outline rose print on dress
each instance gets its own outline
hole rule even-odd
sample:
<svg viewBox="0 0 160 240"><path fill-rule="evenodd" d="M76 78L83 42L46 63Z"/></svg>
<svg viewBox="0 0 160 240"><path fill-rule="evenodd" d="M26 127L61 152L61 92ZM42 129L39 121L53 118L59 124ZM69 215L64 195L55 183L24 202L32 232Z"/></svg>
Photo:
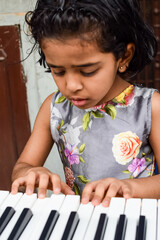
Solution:
<svg viewBox="0 0 160 240"><path fill-rule="evenodd" d="M113 154L117 162L122 165L126 165L126 164L134 159L138 154L140 150L142 143L139 138L136 134L130 131L126 131L128 132L125 132L115 135L112 141L113 146L112 149Z"/></svg>

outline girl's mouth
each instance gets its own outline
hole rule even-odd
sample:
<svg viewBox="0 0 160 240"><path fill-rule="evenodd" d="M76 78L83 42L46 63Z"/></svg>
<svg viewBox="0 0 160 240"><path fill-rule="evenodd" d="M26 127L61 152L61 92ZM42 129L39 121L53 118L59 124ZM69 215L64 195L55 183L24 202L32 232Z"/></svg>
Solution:
<svg viewBox="0 0 160 240"><path fill-rule="evenodd" d="M78 107L79 105L79 107L85 105L86 105L87 101L87 99L80 99L76 98L75 100L74 98L70 100L74 105Z"/></svg>

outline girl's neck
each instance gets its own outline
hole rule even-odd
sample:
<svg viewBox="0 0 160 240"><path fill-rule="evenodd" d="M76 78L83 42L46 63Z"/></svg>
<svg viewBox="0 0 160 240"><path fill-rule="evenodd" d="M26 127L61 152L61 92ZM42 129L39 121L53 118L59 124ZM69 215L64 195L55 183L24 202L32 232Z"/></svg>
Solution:
<svg viewBox="0 0 160 240"><path fill-rule="evenodd" d="M106 97L104 98L106 99L102 99L101 104L105 103L111 100L117 96L128 87L131 85L130 83L126 81L119 77L117 77L117 79L113 84Z"/></svg>

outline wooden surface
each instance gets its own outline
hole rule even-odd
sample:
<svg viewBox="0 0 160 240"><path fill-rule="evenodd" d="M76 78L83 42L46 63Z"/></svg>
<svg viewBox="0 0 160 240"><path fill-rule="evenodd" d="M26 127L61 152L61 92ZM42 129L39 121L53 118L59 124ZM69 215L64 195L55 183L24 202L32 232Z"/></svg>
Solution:
<svg viewBox="0 0 160 240"><path fill-rule="evenodd" d="M160 0L140 0L141 5L143 10L144 17L147 22L152 27L157 39L158 45L158 53L156 57L154 62L149 65L147 65L143 71L139 74L138 75L134 80L135 83L142 84L143 86L152 87L158 89L160 92Z"/></svg>
<svg viewBox="0 0 160 240"><path fill-rule="evenodd" d="M13 167L25 144L30 134L30 128L28 114L26 95L25 79L22 66L20 62L20 40L19 29L18 24L14 26L4 26L0 27L0 189L10 190L11 181L11 174Z"/></svg>

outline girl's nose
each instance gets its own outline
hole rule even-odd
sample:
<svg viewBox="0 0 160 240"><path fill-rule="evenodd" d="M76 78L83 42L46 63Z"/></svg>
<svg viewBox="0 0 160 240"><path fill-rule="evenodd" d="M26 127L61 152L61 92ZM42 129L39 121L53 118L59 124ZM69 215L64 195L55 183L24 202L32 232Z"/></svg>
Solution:
<svg viewBox="0 0 160 240"><path fill-rule="evenodd" d="M79 75L75 74L67 74L66 79L66 87L69 91L74 92L79 91L83 89L83 85L81 79L81 77Z"/></svg>

